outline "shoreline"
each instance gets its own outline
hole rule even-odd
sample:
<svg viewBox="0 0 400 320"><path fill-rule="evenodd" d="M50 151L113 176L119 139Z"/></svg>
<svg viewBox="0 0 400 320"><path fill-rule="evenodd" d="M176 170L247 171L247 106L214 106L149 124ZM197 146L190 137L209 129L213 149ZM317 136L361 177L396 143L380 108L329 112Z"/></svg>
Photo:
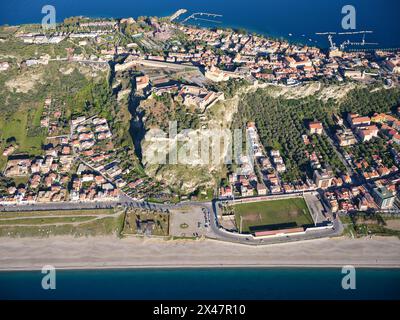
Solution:
<svg viewBox="0 0 400 320"><path fill-rule="evenodd" d="M129 238L119 239L115 237L105 236L86 238L76 238L68 236L59 236L51 238L0 238L0 272L15 271L34 271L41 270L44 265L51 265L60 270L106 270L173 269L202 269L287 268L340 268L346 265L351 265L357 268L390 269L400 269L400 239L392 237L376 237L365 239L336 238L311 240L288 243L273 244L261 247L249 247L238 244L222 242L215 240L173 240Z"/></svg>
<svg viewBox="0 0 400 320"><path fill-rule="evenodd" d="M234 265L236 264L228 265L202 265L148 265L116 266L107 266L89 267L79 266L57 267L55 271L111 271L113 270L118 271L127 270L125 271L142 270L169 270L176 269L174 270L191 269L218 269L216 270L225 269L245 269L249 268L254 269L337 269L344 266L341 264L334 265L318 264L308 264L272 265L246 265L242 264ZM374 265L355 265L354 268L371 269L400 269L400 265L397 264L393 265ZM0 273L11 272L30 272L41 271L41 269L25 267L19 268L10 268L2 269L0 266Z"/></svg>
<svg viewBox="0 0 400 320"><path fill-rule="evenodd" d="M198 25L187 23L189 24L182 24L178 17L174 22L184 26L189 26L197 28L210 29L214 28L238 30L245 30L247 34L254 34L275 41L287 42L291 45L314 47L323 50L329 50L329 44L327 40L317 40L309 41L309 37L313 37L316 35L313 33L307 35L293 34L289 32L269 29L265 30L260 29L259 26L253 26L236 22L224 22L220 24L212 24ZM60 18L57 15L56 23L59 24L63 23L65 19L78 16L92 20L116 20L125 19L129 17L136 19L140 16L150 17L154 15L148 13L139 14L135 16L131 15L122 16L118 15L111 15L104 12L102 13L98 13L86 15L73 15ZM40 25L40 21L27 20L16 23L10 23L0 24L0 27L18 27L26 25ZM383 44L378 47L366 47L366 51L381 50L393 50L398 49L398 44L392 43L390 44ZM165 18L169 17L176 11L172 12L169 11L156 14L153 16L160 18ZM353 47L352 50L343 50L346 51L358 51L358 47Z"/></svg>
<svg viewBox="0 0 400 320"><path fill-rule="evenodd" d="M327 45L323 46L316 43L306 43L309 41L300 42L300 38L296 40L287 34L282 34L276 31L275 32L258 30L257 28L249 27L244 25L232 23L224 23L220 25L214 26L210 25L198 26L191 24L184 24L178 19L173 22L181 25L194 27L199 28L211 29L215 27L222 29L228 29L237 30L241 29L245 30L249 34L256 34L265 38L270 39L274 41L283 41L288 43L292 45L307 46L315 47L321 49L319 50L324 50L328 48ZM81 17L86 18L93 20L116 20L128 18L129 17L121 17L101 14L99 15L85 15ZM25 25L40 25L40 22L36 21L36 22L30 21L32 22L23 22L16 24L9 25L9 27L17 27ZM71 18L71 16L55 21L57 24L61 24L66 19ZM159 18L169 17L167 15L155 15ZM1 27L7 26L4 23ZM135 20L138 17L134 17Z"/></svg>

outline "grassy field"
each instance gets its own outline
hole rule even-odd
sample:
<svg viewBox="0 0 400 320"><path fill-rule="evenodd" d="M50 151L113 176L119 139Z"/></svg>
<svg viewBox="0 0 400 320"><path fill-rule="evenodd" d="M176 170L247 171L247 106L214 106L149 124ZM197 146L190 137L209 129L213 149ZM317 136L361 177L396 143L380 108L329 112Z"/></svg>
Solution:
<svg viewBox="0 0 400 320"><path fill-rule="evenodd" d="M396 236L400 239L400 217L393 215L393 216L369 213L359 212L349 215L341 216L340 218L345 227L345 231L344 233L350 237L364 237L373 235L384 236Z"/></svg>
<svg viewBox="0 0 400 320"><path fill-rule="evenodd" d="M55 211L51 210L47 211L34 211L12 212L0 212L0 219L7 218L30 217L38 217L38 218L46 216L46 217L53 216L58 216L56 217L65 216L69 216L92 215L103 215L110 214L114 213L113 209L87 209L85 210L63 210Z"/></svg>
<svg viewBox="0 0 400 320"><path fill-rule="evenodd" d="M0 237L47 237L53 235L72 235L78 237L85 236L108 235L120 235L122 229L125 214L122 212L118 212L111 209L106 209L102 210L81 210L59 211L16 212L0 212ZM114 213L120 214L110 216ZM21 219L16 219L18 217Z"/></svg>
<svg viewBox="0 0 400 320"><path fill-rule="evenodd" d="M4 148L8 146L7 139L14 137L18 143L18 148L15 153L26 153L32 155L38 155L42 153L42 149L41 147L45 139L44 135L40 134L35 136L28 136L27 132L29 122L31 127L40 127L40 117L42 107L28 112L17 112L9 119L0 118L0 171L4 168L7 158L2 155Z"/></svg>
<svg viewBox="0 0 400 320"><path fill-rule="evenodd" d="M11 143L6 141L11 139L16 141L18 148L14 153L26 153L30 155L38 155L42 154L42 145L45 141L47 131L40 127L40 121L44 107L44 101L46 97L51 97L59 107L68 102L66 106L66 113L70 115L74 108L80 109L86 100L87 96L91 94L92 83L86 78L85 74L90 68L82 67L76 68L75 64L52 62L47 65L43 65L22 69L24 70L11 69L0 74L0 168L3 168L7 158L2 156L3 150ZM75 68L73 72L69 74L64 74L59 70L62 68ZM4 54L10 49L4 43L0 43L0 51L4 48ZM105 73L103 72L95 79L105 79ZM16 44L21 51L30 46L19 47L20 45Z"/></svg>
<svg viewBox="0 0 400 320"><path fill-rule="evenodd" d="M95 216L83 216L79 217L58 217L34 218L8 219L0 219L0 225L34 225L61 224L65 223L84 222L91 220L92 220L97 217Z"/></svg>
<svg viewBox="0 0 400 320"><path fill-rule="evenodd" d="M242 232L244 233L253 232L259 230L270 230L286 228L299 227L304 225L313 224L313 221L303 198L291 198L289 199L275 200L238 204L233 206L236 222L239 229L240 227L240 221L242 216Z"/></svg>
<svg viewBox="0 0 400 320"><path fill-rule="evenodd" d="M71 235L75 237L105 235L119 235L120 233L122 224L121 219L122 214L118 218L111 217L107 217L93 221L85 222L78 225L67 224L57 225L48 225L44 226L40 225L34 226L26 225L28 226L0 226L0 237L47 237L57 235Z"/></svg>
<svg viewBox="0 0 400 320"><path fill-rule="evenodd" d="M41 153L41 145L45 139L43 135L28 137L27 132L28 121L33 123L34 126L40 126L40 122L41 108L37 108L37 112L31 112L33 119L28 116L30 112L18 112L13 115L10 119L6 120L4 119L0 120L1 134L1 138L5 140L12 137L16 138L16 140L19 146L18 152L25 152L35 154Z"/></svg>

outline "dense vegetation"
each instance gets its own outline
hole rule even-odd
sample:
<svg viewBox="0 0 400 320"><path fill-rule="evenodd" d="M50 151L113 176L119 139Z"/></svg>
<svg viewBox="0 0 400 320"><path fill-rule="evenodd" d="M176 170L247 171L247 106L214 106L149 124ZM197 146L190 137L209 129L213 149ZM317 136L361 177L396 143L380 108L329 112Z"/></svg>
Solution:
<svg viewBox="0 0 400 320"><path fill-rule="evenodd" d="M305 172L309 171L309 161L306 156L306 151L311 151L311 145L306 146L302 139L302 135L307 133L307 122L316 119L323 121L324 125L331 122L329 115L333 111L334 103L323 103L315 98L309 97L300 100L277 98L273 98L265 91L259 90L256 92L245 96L240 105L239 111L234 120L234 125L236 128L245 127L247 122L251 121L255 121L258 129L261 141L268 152L273 149L280 150L285 160L287 172L281 176L286 181L291 181L305 178ZM313 142L317 151L322 155L324 161L328 162L332 167L338 171L343 171L343 165L337 157L334 150L325 137L320 136L313 138Z"/></svg>
<svg viewBox="0 0 400 320"><path fill-rule="evenodd" d="M307 133L307 122L316 120L321 121L326 129L335 126L332 117L333 113L345 113L350 110L362 114L369 114L375 111L380 112L388 112L400 102L400 89L371 91L367 89L357 89L350 92L340 105L330 98L327 102L319 100L314 96L310 96L300 99L272 98L266 90L259 90L254 93L246 95L241 102L238 112L233 121L233 128L244 128L248 121L255 121L258 129L261 141L267 150L276 149L280 150L285 160L287 171L282 177L284 181L292 181L296 179L304 179L310 171L309 161L306 156L306 151L310 152L315 151L322 157L321 161L322 165L329 165L337 172L344 172L344 166L336 154L333 148L325 136L313 136L310 145L305 145L302 139L302 135Z"/></svg>
<svg viewBox="0 0 400 320"><path fill-rule="evenodd" d="M390 152L390 147L384 139L379 137L363 143L359 143L351 147L347 148L348 152L353 154L353 155L356 160L360 160L364 159L371 165L374 161L373 156L377 155L381 159L383 164L388 167L392 167L395 163L392 156ZM393 148L399 148L394 143Z"/></svg>
<svg viewBox="0 0 400 320"><path fill-rule="evenodd" d="M212 85L213 86L209 86L215 91L220 91L224 92L224 96L228 99L233 97L238 91L239 89L244 87L248 85L249 84L247 80L241 79L238 80L234 79L230 79L230 80Z"/></svg>
<svg viewBox="0 0 400 320"><path fill-rule="evenodd" d="M400 102L400 89L398 88L386 90L371 90L371 88L360 88L362 89L352 90L346 97L346 98L340 106L340 112L349 112L358 113L362 115L370 115L375 112L381 113L381 112L385 113L386 112L393 111L395 107L399 106Z"/></svg>
<svg viewBox="0 0 400 320"><path fill-rule="evenodd" d="M167 132L169 128L169 121L176 121L178 132L185 129L199 129L199 117L198 110L194 110L183 105L179 99L173 99L171 94L165 93L161 96L153 95L152 99L144 101L141 106L141 110L144 112L146 127L151 128L155 127Z"/></svg>

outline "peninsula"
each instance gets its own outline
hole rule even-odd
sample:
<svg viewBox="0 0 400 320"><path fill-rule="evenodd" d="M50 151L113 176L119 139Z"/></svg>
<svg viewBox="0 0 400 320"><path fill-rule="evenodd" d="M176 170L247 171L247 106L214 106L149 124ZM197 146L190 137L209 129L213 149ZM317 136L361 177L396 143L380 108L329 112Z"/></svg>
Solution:
<svg viewBox="0 0 400 320"><path fill-rule="evenodd" d="M400 226L398 193L400 177L400 51L348 51L304 46L228 28L199 28L182 21L181 16L193 14L181 9L171 16L110 19L70 17L48 30L36 24L0 27L0 255L0 269L35 269L48 262L62 268L214 266L334 266L344 264L398 267Z"/></svg>

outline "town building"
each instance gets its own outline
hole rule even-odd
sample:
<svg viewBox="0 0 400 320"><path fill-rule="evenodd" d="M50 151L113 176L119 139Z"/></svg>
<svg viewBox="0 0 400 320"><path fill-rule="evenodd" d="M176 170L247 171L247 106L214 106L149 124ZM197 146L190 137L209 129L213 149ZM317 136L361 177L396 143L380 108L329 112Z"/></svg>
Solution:
<svg viewBox="0 0 400 320"><path fill-rule="evenodd" d="M357 142L355 137L353 133L350 129L345 129L343 130L338 130L335 135L338 142L340 146L349 146L353 145Z"/></svg>
<svg viewBox="0 0 400 320"><path fill-rule="evenodd" d="M267 190L266 186L262 183L257 183L257 194L260 195L265 195L267 194Z"/></svg>
<svg viewBox="0 0 400 320"><path fill-rule="evenodd" d="M137 76L136 79L136 90L143 90L147 88L149 84L150 78L146 75L142 76Z"/></svg>
<svg viewBox="0 0 400 320"><path fill-rule="evenodd" d="M317 188L325 189L330 187L332 184L333 178L333 174L331 170L329 169L319 169L314 171L313 180L314 178L314 183L316 184Z"/></svg>
<svg viewBox="0 0 400 320"><path fill-rule="evenodd" d="M363 71L359 70L344 70L343 73L344 77L356 80L359 80L364 79L365 75L365 73Z"/></svg>
<svg viewBox="0 0 400 320"><path fill-rule="evenodd" d="M357 135L360 139L363 142L371 140L373 138L378 136L378 134L379 130L377 126L373 125L366 125L368 126L363 126L357 127L356 131Z"/></svg>
<svg viewBox="0 0 400 320"><path fill-rule="evenodd" d="M351 126L352 127L354 128L358 126L365 125L365 126L370 125L371 120L369 117L365 116L360 116L357 114L350 113L347 115L347 119Z"/></svg>
<svg viewBox="0 0 400 320"><path fill-rule="evenodd" d="M389 191L387 187L381 186L383 187L378 187L373 189L373 193L372 193L374 200L380 209L387 209L392 208L395 200L395 195L390 191Z"/></svg>
<svg viewBox="0 0 400 320"><path fill-rule="evenodd" d="M310 134L322 134L323 130L323 127L321 122L310 122L309 124L309 128Z"/></svg>

